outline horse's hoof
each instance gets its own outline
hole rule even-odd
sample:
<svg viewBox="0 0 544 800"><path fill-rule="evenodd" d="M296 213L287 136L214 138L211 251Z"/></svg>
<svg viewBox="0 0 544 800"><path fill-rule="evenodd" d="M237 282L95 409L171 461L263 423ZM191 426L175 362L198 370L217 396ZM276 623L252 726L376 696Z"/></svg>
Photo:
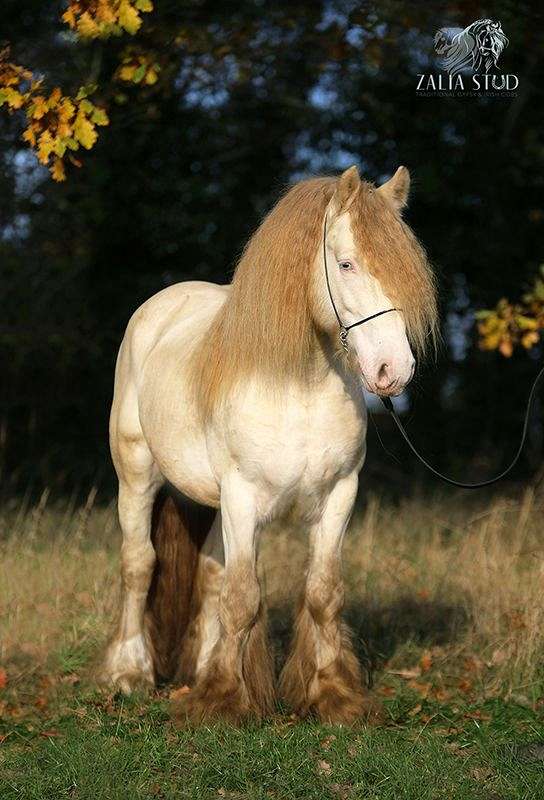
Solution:
<svg viewBox="0 0 544 800"><path fill-rule="evenodd" d="M377 725L383 722L384 712L382 704L378 701L362 692L347 694L339 694L332 692L325 692L313 703L311 709L323 723L351 726L356 724L371 725Z"/></svg>
<svg viewBox="0 0 544 800"><path fill-rule="evenodd" d="M99 685L110 688L116 691L121 691L124 695L129 695L136 691L149 691L155 687L154 675L148 673L136 670L129 670L122 672L117 672L111 673L104 668L97 674L97 681Z"/></svg>
<svg viewBox="0 0 544 800"><path fill-rule="evenodd" d="M249 703L243 700L239 693L234 691L232 695L213 696L209 691L201 690L198 686L178 697L174 696L172 703L172 714L177 725L181 726L190 725L199 725L206 721L221 721L238 728L248 722L253 721L262 717L258 710L251 708Z"/></svg>
<svg viewBox="0 0 544 800"><path fill-rule="evenodd" d="M116 689L128 695L137 690L154 688L155 683L153 662L150 654L145 645L143 637L139 637L138 641L134 640L112 643L108 649L102 666L97 675L97 683Z"/></svg>

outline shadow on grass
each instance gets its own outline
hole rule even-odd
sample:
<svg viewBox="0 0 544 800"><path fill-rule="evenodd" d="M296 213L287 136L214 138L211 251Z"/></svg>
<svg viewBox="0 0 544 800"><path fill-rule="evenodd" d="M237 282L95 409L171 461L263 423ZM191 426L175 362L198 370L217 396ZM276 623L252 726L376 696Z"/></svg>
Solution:
<svg viewBox="0 0 544 800"><path fill-rule="evenodd" d="M407 595L396 599L388 604L357 602L348 605L343 615L352 630L355 649L367 673L368 683L372 683L373 676L402 646L410 643L429 646L444 645L456 641L467 624L468 616L464 607L436 600L426 600ZM292 609L283 606L270 609L270 629L272 638L276 646L278 665L282 664L287 654L292 630Z"/></svg>

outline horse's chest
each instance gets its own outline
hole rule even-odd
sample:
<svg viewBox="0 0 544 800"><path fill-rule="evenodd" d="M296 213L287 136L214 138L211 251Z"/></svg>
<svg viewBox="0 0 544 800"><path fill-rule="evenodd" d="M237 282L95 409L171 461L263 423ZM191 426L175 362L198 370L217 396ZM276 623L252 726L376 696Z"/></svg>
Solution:
<svg viewBox="0 0 544 800"><path fill-rule="evenodd" d="M251 398L231 417L229 451L237 466L251 483L257 486L263 503L263 511L296 506L304 513L325 494L336 480L360 467L364 453L366 426L366 414L362 397L358 403L334 384L303 398L296 394L285 396L282 403Z"/></svg>

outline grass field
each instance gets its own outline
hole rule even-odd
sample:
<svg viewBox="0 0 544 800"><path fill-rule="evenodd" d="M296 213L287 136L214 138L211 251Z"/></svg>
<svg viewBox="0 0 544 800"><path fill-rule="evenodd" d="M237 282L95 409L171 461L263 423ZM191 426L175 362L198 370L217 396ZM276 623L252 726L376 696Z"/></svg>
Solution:
<svg viewBox="0 0 544 800"><path fill-rule="evenodd" d="M18 501L6 502L1 513L0 617L0 799L106 798L249 798L363 798L370 800L513 800L544 798L544 599L543 493L533 488L522 494L483 500L462 494L430 500L424 495L392 505L371 497L355 519L346 545L347 611L363 659L374 682L373 692L384 704L384 721L379 727L342 729L294 719L285 708L265 724L237 730L218 725L191 730L173 728L168 716L168 687L148 696L124 698L95 690L89 674L105 640L117 601L117 555L119 535L113 508L100 506L93 491L83 507L51 505L46 492L35 508ZM271 530L264 535L261 570L271 609L271 621L279 661L288 637L289 603L302 577L306 550L303 532Z"/></svg>

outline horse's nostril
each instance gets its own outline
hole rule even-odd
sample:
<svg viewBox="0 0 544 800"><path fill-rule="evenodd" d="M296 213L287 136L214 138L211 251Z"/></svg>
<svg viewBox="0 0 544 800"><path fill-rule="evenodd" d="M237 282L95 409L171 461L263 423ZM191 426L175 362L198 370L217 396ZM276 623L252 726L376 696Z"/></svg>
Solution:
<svg viewBox="0 0 544 800"><path fill-rule="evenodd" d="M387 363L383 363L378 371L376 385L381 389L387 389L394 383L394 379L390 376L390 365Z"/></svg>
<svg viewBox="0 0 544 800"><path fill-rule="evenodd" d="M388 372L389 368L389 364L383 363L378 371L377 379L379 384L384 384L389 382L389 376Z"/></svg>

